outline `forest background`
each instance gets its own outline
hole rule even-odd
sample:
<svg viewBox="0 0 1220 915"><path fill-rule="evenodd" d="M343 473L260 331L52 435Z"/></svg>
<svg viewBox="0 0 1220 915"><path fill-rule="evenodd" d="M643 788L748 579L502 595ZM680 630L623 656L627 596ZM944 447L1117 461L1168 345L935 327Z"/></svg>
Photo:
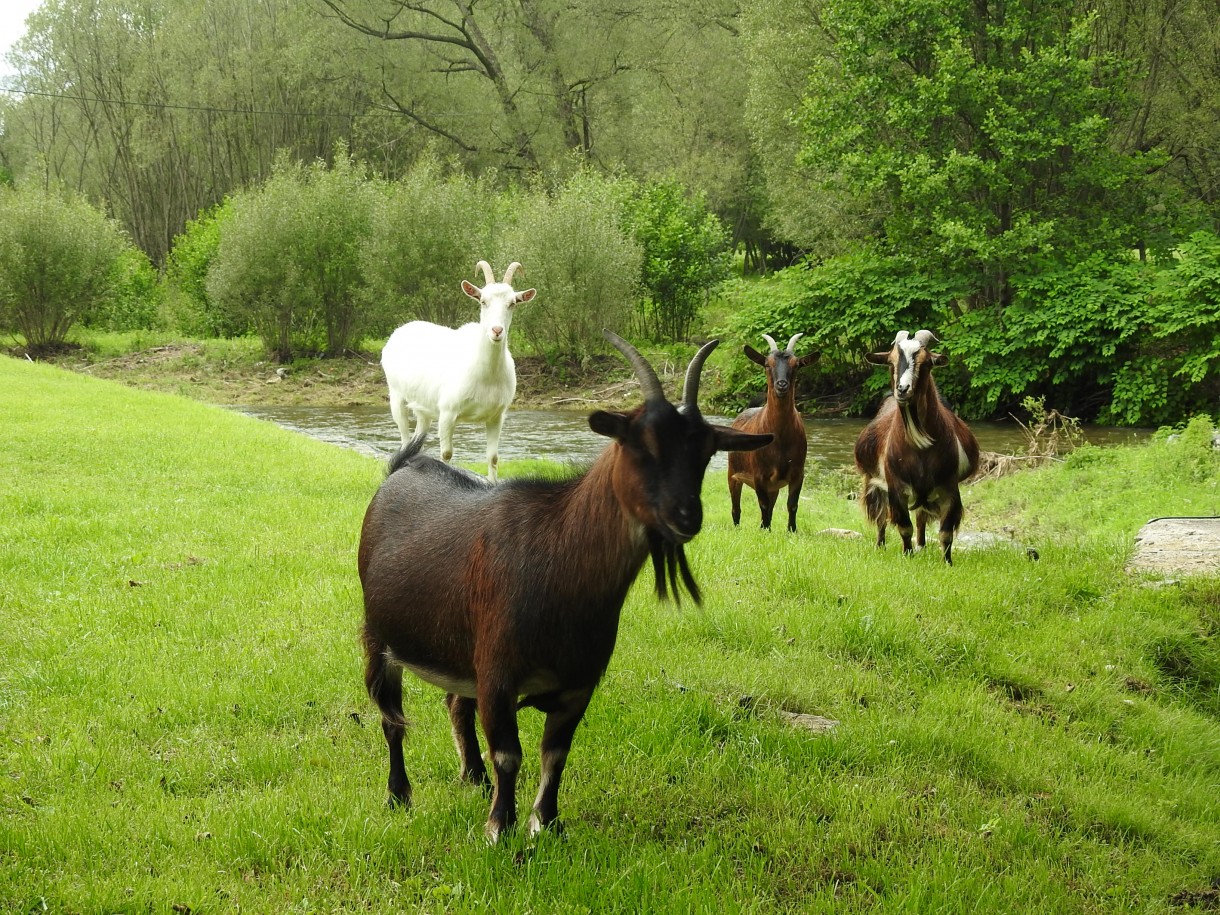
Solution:
<svg viewBox="0 0 1220 915"><path fill-rule="evenodd" d="M718 0L696 5L654 0L308 0L47 0L29 20L0 109L0 323L36 355L61 349L78 329L162 328L197 336L257 335L275 359L348 352L415 317L457 324L471 313L457 286L479 259L522 262L539 299L519 315L515 343L546 359L582 359L599 352L602 325L667 344L717 334L735 342L804 332L823 357L804 377L803 402L862 412L882 384L862 359L902 329L933 328L953 357L940 386L968 418L998 415L1031 395L1081 418L1147 426L1216 411L1220 395L1220 18L1207 0L1048 2L885 0ZM758 380L743 358L728 368L725 395L742 401Z"/></svg>

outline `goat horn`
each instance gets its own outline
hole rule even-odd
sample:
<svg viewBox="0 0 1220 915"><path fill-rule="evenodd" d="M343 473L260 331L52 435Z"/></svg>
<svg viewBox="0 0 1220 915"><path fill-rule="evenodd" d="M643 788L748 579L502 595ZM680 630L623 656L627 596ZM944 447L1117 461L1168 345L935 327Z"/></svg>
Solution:
<svg viewBox="0 0 1220 915"><path fill-rule="evenodd" d="M489 285L495 282L492 269L487 261L481 260L476 263L476 268L481 268L485 279L485 285Z"/></svg>
<svg viewBox="0 0 1220 915"><path fill-rule="evenodd" d="M778 347L775 340L771 336L767 334L762 335L767 342L770 348L770 352L778 352Z"/></svg>
<svg viewBox="0 0 1220 915"><path fill-rule="evenodd" d="M511 285L513 276L516 271L521 268L521 264L517 262L512 262L506 269L502 282L507 285Z"/></svg>
<svg viewBox="0 0 1220 915"><path fill-rule="evenodd" d="M791 337L787 344L786 351L793 353L795 352L794 348L797 341L804 335L803 332L795 334Z"/></svg>
<svg viewBox="0 0 1220 915"><path fill-rule="evenodd" d="M666 399L660 382L654 370L639 352L629 343L621 337L608 329L603 329L603 337L624 355L631 364L640 383L646 402Z"/></svg>
<svg viewBox="0 0 1220 915"><path fill-rule="evenodd" d="M940 342L938 338L934 335L932 331L925 329L921 329L915 333L914 338L917 341L925 348L929 348L930 344L934 342Z"/></svg>
<svg viewBox="0 0 1220 915"><path fill-rule="evenodd" d="M896 333L892 346L906 341L910 335L908 331L902 330Z"/></svg>
<svg viewBox="0 0 1220 915"><path fill-rule="evenodd" d="M702 346L692 359L688 367L685 379L682 404L691 411L698 413L697 399L701 373L704 362L718 344L719 340L711 340Z"/></svg>

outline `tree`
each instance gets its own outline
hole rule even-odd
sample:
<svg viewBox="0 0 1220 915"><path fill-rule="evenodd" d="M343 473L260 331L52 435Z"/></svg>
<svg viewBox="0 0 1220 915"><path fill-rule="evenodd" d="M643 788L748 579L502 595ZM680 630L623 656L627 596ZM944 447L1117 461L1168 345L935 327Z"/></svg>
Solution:
<svg viewBox="0 0 1220 915"><path fill-rule="evenodd" d="M73 326L99 315L108 302L130 244L119 225L77 195L25 185L17 188L0 188L0 318L6 328L21 333L31 353L49 353L63 347Z"/></svg>
<svg viewBox="0 0 1220 915"><path fill-rule="evenodd" d="M1112 143L1113 119L1126 105L1122 64L1111 55L1092 53L1093 19L1051 2L888 0L827 0L819 10L830 47L814 68L799 118L806 137L802 161L837 174L852 193L880 208L885 243L940 276L952 277L966 307L1004 307L1012 300L1012 277L1045 264L1135 244L1141 232L1140 157L1116 152Z"/></svg>
<svg viewBox="0 0 1220 915"><path fill-rule="evenodd" d="M249 319L274 357L284 362L301 352L342 353L355 343L363 326L359 304L364 281L360 253L369 231L375 186L342 150L331 169L319 160L306 167L281 158L272 177L260 189L233 196L232 211L223 223L219 247L208 273L207 294L221 308Z"/></svg>

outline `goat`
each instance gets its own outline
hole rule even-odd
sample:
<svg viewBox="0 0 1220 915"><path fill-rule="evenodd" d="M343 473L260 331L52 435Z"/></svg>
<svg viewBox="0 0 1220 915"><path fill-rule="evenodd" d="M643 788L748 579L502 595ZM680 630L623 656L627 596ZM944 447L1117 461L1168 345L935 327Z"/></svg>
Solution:
<svg viewBox="0 0 1220 915"><path fill-rule="evenodd" d="M795 406L795 382L797 371L817 360L821 354L816 352L797 358L793 348L803 335L799 333L791 337L785 349L781 351L772 337L763 335L771 349L766 357L746 343L743 348L745 356L766 369L767 388L765 405L740 412L731 427L749 433L772 433L774 438L771 444L752 452L730 453L728 457L728 484L732 507L733 524L738 526L740 519L740 498L743 484L754 488L759 504L762 528L769 531L774 507L781 489L788 486L788 530L795 533L798 502L803 483L808 444L804 423Z"/></svg>
<svg viewBox="0 0 1220 915"><path fill-rule="evenodd" d="M653 369L631 344L607 330L604 335L630 362L644 392L644 405L628 413L597 411L588 418L591 430L612 439L586 472L565 482L517 478L495 485L422 454L419 434L392 458L389 473L366 512L357 555L365 609L363 635L368 693L379 708L390 761L388 785L391 806L410 804L411 789L403 759L402 667L444 690L463 780L487 787L488 777L473 723L478 712L494 773L494 790L485 832L492 842L514 825L516 781L521 759L516 710L529 704L547 714L541 742L541 779L529 824L531 834L558 822L557 791L574 733L609 662L625 597L647 557L652 556L657 596L666 599L666 575L676 601L680 598L678 576L697 604L701 599L682 547L702 528L701 483L713 452L763 447L771 438L707 424L696 405L700 373L715 340L700 349L688 367L681 406L668 402Z"/></svg>
<svg viewBox="0 0 1220 915"><path fill-rule="evenodd" d="M928 348L938 339L928 330L918 330L912 338L906 331L898 332L889 351L867 354L867 362L890 367L892 395L886 398L874 419L863 429L856 442L854 453L856 467L862 476L861 503L868 518L877 525L877 547L884 546L887 522L894 522L902 538L904 554L912 553L910 511L916 512L917 546L924 547L928 516L936 516L945 563L952 564L952 542L963 515L959 484L972 476L978 467L979 445L969 428L941 399L930 369L947 363L947 357Z"/></svg>
<svg viewBox="0 0 1220 915"><path fill-rule="evenodd" d="M487 261L478 261L486 282L482 289L463 279L461 289L481 304L481 319L454 329L423 321L412 321L394 331L382 351L381 362L387 381L391 411L400 432L403 447L409 443L410 413L416 418L416 436L426 436L433 422L437 420L442 459L448 463L452 457L453 428L458 421L481 422L485 425L488 478L493 484L498 478L498 447L502 425L516 388L515 365L507 345L515 305L533 300L537 290L515 291L510 283L520 264L512 262L498 284Z"/></svg>

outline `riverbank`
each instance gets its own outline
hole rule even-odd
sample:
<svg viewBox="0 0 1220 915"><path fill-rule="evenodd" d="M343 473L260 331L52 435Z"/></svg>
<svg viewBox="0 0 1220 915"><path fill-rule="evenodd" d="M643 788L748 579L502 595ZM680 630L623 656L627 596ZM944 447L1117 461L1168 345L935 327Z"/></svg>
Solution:
<svg viewBox="0 0 1220 915"><path fill-rule="evenodd" d="M205 402L236 406L315 406L348 407L386 403L385 382L377 352L355 352L339 358L303 358L284 366L267 360L258 341L251 340L163 341L147 346L114 334L45 360L51 364L94 377L109 379L136 388L173 393ZM538 356L513 356L518 370L515 407L570 410L618 409L638 401L638 387L630 368L619 356L603 355L580 360L550 361ZM684 367L667 358L655 361L666 387L678 387ZM714 389L716 372L708 371L708 390Z"/></svg>

